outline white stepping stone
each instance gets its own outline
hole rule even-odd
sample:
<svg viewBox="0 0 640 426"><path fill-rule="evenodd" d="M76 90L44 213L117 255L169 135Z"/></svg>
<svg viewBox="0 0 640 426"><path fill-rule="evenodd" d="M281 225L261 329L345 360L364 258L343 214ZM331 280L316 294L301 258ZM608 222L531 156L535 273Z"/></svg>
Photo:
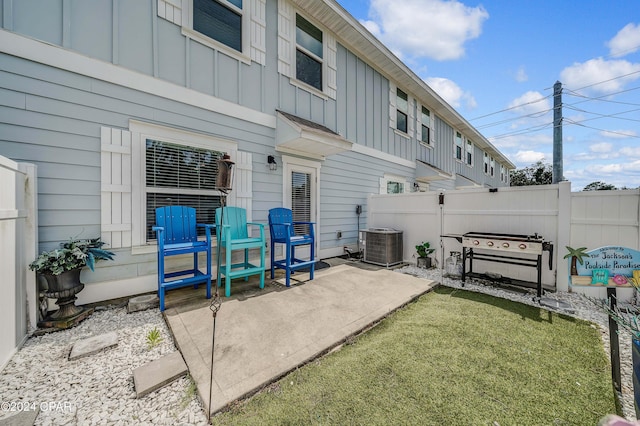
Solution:
<svg viewBox="0 0 640 426"><path fill-rule="evenodd" d="M82 357L91 355L104 349L116 346L118 343L118 337L116 331L81 340L75 343L72 348L71 352L69 356L69 360L75 360Z"/></svg>
<svg viewBox="0 0 640 426"><path fill-rule="evenodd" d="M140 398L160 388L178 378L186 374L188 370L186 365L180 352L177 351L137 368L133 372L134 378L134 382L137 398Z"/></svg>

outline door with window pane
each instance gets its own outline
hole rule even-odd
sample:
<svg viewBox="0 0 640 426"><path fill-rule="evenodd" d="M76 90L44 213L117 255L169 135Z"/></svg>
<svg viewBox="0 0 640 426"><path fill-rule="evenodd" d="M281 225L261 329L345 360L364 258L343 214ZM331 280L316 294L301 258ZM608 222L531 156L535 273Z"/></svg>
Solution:
<svg viewBox="0 0 640 426"><path fill-rule="evenodd" d="M317 243L318 237L317 196L317 169L312 167L295 164L287 164L285 171L285 206L291 209L293 214L293 220L299 222L316 222L315 230ZM296 257L302 256L303 258L309 255L308 247L304 246L296 249ZM308 225L298 225L296 232L304 233L308 232Z"/></svg>

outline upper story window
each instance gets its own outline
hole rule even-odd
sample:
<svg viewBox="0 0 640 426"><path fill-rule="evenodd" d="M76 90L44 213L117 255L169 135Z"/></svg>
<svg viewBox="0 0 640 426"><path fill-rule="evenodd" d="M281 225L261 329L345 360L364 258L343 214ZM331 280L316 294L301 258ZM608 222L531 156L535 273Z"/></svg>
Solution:
<svg viewBox="0 0 640 426"><path fill-rule="evenodd" d="M462 136L460 132L456 132L455 139L454 155L457 160L462 160L463 156L462 151L463 153L463 140Z"/></svg>
<svg viewBox="0 0 640 426"><path fill-rule="evenodd" d="M407 133L408 129L408 95L400 89L397 89L396 108L396 126L397 130Z"/></svg>
<svg viewBox="0 0 640 426"><path fill-rule="evenodd" d="M193 16L192 20L193 30L198 32L241 53L243 52L243 0L193 0Z"/></svg>
<svg viewBox="0 0 640 426"><path fill-rule="evenodd" d="M501 181L506 183L507 180L506 179L507 174L506 173L506 168L505 166L501 164L500 167L500 179Z"/></svg>
<svg viewBox="0 0 640 426"><path fill-rule="evenodd" d="M495 161L493 157L491 157L490 160L490 176L493 177L495 176Z"/></svg>
<svg viewBox="0 0 640 426"><path fill-rule="evenodd" d="M298 14L296 14L296 79L301 81L321 91L323 90L323 35L322 31Z"/></svg>
<svg viewBox="0 0 640 426"><path fill-rule="evenodd" d="M489 156L487 152L484 152L484 172L485 174L489 174Z"/></svg>
<svg viewBox="0 0 640 426"><path fill-rule="evenodd" d="M421 141L426 144L430 144L431 137L430 132L431 131L430 126L431 119L429 110L423 106L421 109Z"/></svg>
<svg viewBox="0 0 640 426"><path fill-rule="evenodd" d="M474 165L473 164L473 156L474 146L472 142L472 141L467 140L466 149L466 164L470 166Z"/></svg>

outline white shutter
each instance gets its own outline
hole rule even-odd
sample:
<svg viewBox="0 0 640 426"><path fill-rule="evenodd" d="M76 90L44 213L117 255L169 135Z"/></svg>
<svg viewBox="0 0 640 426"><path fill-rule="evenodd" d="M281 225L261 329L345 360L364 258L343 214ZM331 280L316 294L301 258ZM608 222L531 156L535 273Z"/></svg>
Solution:
<svg viewBox="0 0 640 426"><path fill-rule="evenodd" d="M422 139L422 104L416 101L416 138L419 143Z"/></svg>
<svg viewBox="0 0 640 426"><path fill-rule="evenodd" d="M295 15L291 4L286 0L278 0L278 72L283 75L293 78L293 72L292 68L295 64L293 57L295 46Z"/></svg>
<svg viewBox="0 0 640 426"><path fill-rule="evenodd" d="M266 65L266 0L251 0L250 7L250 22L251 44L250 55L252 60L262 65Z"/></svg>
<svg viewBox="0 0 640 426"><path fill-rule="evenodd" d="M182 2L179 0L157 0L157 15L162 18L179 26L183 25L182 24Z"/></svg>
<svg viewBox="0 0 640 426"><path fill-rule="evenodd" d="M414 134L415 118L415 104L414 100L415 99L408 95L408 133L410 137L414 137L415 133Z"/></svg>
<svg viewBox="0 0 640 426"><path fill-rule="evenodd" d="M240 207L246 209L247 217L247 221L252 221L252 153L239 151L229 153L235 163L234 168L234 177L232 190L229 194L227 205Z"/></svg>
<svg viewBox="0 0 640 426"><path fill-rule="evenodd" d="M324 33L326 44L326 49L325 60L327 65L326 78L327 83L326 86L326 92L329 97L336 100L337 92L337 46L335 37L331 34L325 31Z"/></svg>
<svg viewBox="0 0 640 426"><path fill-rule="evenodd" d="M379 193L382 194L387 194L387 179L383 177L381 178L380 179L380 184Z"/></svg>
<svg viewBox="0 0 640 426"><path fill-rule="evenodd" d="M396 129L396 119L397 117L396 112L397 86L389 80L389 116L390 120L389 124L391 128Z"/></svg>
<svg viewBox="0 0 640 426"><path fill-rule="evenodd" d="M430 129L430 142L432 146L435 146L435 113L431 109L430 114L430 125L429 123Z"/></svg>
<svg viewBox="0 0 640 426"><path fill-rule="evenodd" d="M105 127L101 127L101 238L111 248L131 247L132 209L132 199L131 195L132 185L131 140L131 133L127 131Z"/></svg>

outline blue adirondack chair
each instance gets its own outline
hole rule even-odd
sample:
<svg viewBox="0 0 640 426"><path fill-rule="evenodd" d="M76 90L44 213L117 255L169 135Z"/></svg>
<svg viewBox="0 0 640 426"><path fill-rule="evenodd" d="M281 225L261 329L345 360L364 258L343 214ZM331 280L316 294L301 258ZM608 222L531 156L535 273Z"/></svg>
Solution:
<svg viewBox="0 0 640 426"><path fill-rule="evenodd" d="M221 286L223 275L225 279L225 296L229 297L231 293L231 279L244 277L246 282L249 276L260 274L260 289L264 288L266 242L263 224L246 221L246 209L235 207L216 208L216 233L218 244L218 250L224 249L224 265L222 265L222 255L218 253L217 270L217 286ZM249 249L260 249L260 264L256 265L249 263ZM234 250L244 250L243 262L232 264L232 254ZM249 231L251 227L257 227L259 231L259 236L251 237Z"/></svg>
<svg viewBox="0 0 640 426"><path fill-rule="evenodd" d="M315 251L314 222L294 222L292 218L292 210L285 208L274 208L269 211L269 222L271 241L270 245L271 261L271 278L274 279L275 268L285 269L286 278L286 286L290 287L290 276L295 271L304 268L310 268L310 280L314 279L315 255ZM296 247L308 245L310 249L310 258L306 260L300 259L296 257L295 252ZM284 244L284 251L285 259L279 260L275 260L275 244ZM300 232L296 232L296 228L306 228L308 233Z"/></svg>
<svg viewBox="0 0 640 426"><path fill-rule="evenodd" d="M206 283L206 297L211 299L211 229L214 225L196 224L196 209L179 205L156 208L156 225L152 229L156 232L158 252L158 291L160 302L160 311L164 310L165 294L166 290L192 285L196 288L201 283ZM184 254L193 254L193 268L169 273L165 272L165 258L171 256L182 255ZM201 272L198 267L198 255L202 252L206 253L206 273ZM200 242L197 237L197 227L205 227L206 239ZM169 280L176 277L182 278Z"/></svg>

